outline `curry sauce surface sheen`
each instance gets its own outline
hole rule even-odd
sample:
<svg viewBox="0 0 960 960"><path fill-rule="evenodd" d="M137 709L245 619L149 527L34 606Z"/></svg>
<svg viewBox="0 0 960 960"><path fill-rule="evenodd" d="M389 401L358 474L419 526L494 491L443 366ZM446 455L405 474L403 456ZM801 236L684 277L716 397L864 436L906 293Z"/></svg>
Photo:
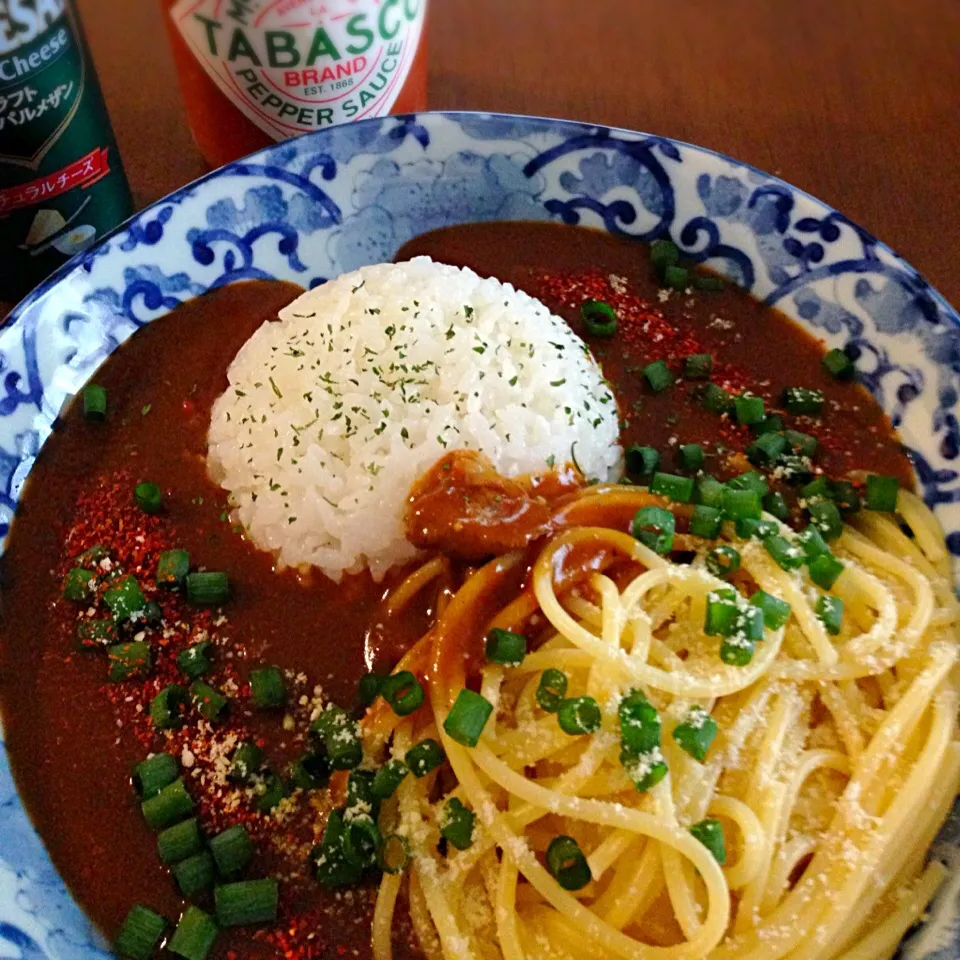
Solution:
<svg viewBox="0 0 960 960"><path fill-rule="evenodd" d="M377 616L387 583L376 585L366 577L347 578L340 586L321 577L274 572L271 557L256 550L225 522L226 498L207 476L204 457L211 404L226 387L226 368L248 336L300 292L294 285L256 281L228 287L191 302L141 330L109 358L95 378L109 393L107 423L89 423L75 404L39 456L23 496L2 563L3 634L0 643L0 695L7 747L21 795L63 878L96 923L112 936L133 903L142 902L175 920L183 904L157 855L155 835L145 826L129 782L129 771L146 753L103 701L105 670L101 656L76 653L67 641L58 570L78 500L103 479L121 473L157 483L165 493L164 523L171 538L204 568L228 572L234 593L225 607L241 673L268 662L305 673L334 702L351 705L360 676L375 663L387 670L427 626L426 611L415 610L384 627ZM706 350L749 371L760 393L775 397L786 385L824 389L829 406L841 408L824 449L825 469L837 477L853 467L910 478L910 467L880 408L859 386L831 382L821 367L822 347L798 327L735 290L671 299L660 305L644 248L591 231L534 223L491 224L443 229L407 244L397 259L423 253L526 288L583 333L577 309L550 297L546 279L591 268L623 278L632 290L645 297L673 323L693 330ZM663 452L662 470L674 470L676 442L704 444L711 473L729 473L729 458L714 452L720 442L734 448L718 416L706 413L684 385L654 396L644 389L635 369L647 360L642 344L587 339L616 391L624 423L623 442L650 444ZM313 956L369 956L369 898L326 894L308 886L295 904L298 911L313 910L323 946ZM242 930L221 936L213 957L271 955L281 951ZM275 719L253 721L278 757L287 757ZM419 955L400 930L395 948L398 959Z"/></svg>

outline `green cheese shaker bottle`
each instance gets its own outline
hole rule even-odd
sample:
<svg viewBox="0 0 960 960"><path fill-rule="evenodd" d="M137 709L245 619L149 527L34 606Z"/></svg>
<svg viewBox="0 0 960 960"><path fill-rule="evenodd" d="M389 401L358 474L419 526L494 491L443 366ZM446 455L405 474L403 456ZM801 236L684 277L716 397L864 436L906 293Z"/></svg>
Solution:
<svg viewBox="0 0 960 960"><path fill-rule="evenodd" d="M0 300L18 301L50 273L131 215L132 201L101 92L77 16L69 0L0 0Z"/></svg>

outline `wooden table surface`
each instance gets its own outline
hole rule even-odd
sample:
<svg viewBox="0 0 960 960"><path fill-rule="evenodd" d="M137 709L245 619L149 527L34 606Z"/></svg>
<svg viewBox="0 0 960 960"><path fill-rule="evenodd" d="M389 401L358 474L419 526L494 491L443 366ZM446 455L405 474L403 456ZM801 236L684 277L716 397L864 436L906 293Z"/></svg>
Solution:
<svg viewBox="0 0 960 960"><path fill-rule="evenodd" d="M682 0L670 4L646 0L430 0L430 107L440 109L482 109L574 118L654 132L709 147L777 174L841 210L898 250L955 304L960 303L960 2L953 0ZM152 0L78 0L137 204L147 204L206 171L187 128L157 3Z"/></svg>

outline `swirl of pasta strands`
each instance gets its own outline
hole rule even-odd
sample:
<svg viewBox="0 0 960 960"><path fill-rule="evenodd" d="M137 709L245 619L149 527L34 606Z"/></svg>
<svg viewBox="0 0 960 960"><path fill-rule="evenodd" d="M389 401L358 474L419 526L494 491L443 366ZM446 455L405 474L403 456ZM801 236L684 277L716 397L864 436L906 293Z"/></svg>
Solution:
<svg viewBox="0 0 960 960"><path fill-rule="evenodd" d="M703 627L707 593L727 584L708 573L703 558L711 544L678 532L674 549L694 553L692 563L674 564L623 532L638 507L665 502L643 490L593 486L556 510L555 533L532 554L511 553L474 570L456 590L449 563L436 558L410 576L389 601L400 605L422 589L436 590L436 623L396 668L414 671L427 684L430 709L399 719L381 701L363 721L368 750L400 757L423 736L442 741L456 781L406 777L380 816L411 843L412 861L405 876L383 876L374 918L373 945L376 960L391 960L395 906L404 884L419 945L430 960L616 960L881 960L892 955L902 935L925 910L947 871L925 855L960 785L957 660L959 612L941 531L921 500L901 491L898 510L912 537L887 515L862 513L832 546L846 567L832 590L846 605L841 633L829 638L814 609L820 592L803 572L781 571L760 543L723 535L743 556L732 582L744 595L760 588L790 603L791 617L783 629L769 631L747 667L724 665ZM632 689L641 689L661 713L667 776L647 793L638 793L619 762L617 704ZM570 677L569 695L591 694L603 708L602 730L592 736L570 737L535 702L539 676L552 667ZM442 724L458 692L469 683L496 706L476 749L466 749L446 736ZM559 833L574 836L587 857L593 879L580 891L566 892L543 866L544 848ZM720 731L703 764L682 752L670 733L695 704L711 713ZM493 626L522 631L537 640L520 666L507 668L482 661L483 638ZM440 851L439 811L454 796L477 814L477 830L469 849ZM731 856L722 867L688 829L708 815L721 821ZM690 508L670 504L682 528Z"/></svg>

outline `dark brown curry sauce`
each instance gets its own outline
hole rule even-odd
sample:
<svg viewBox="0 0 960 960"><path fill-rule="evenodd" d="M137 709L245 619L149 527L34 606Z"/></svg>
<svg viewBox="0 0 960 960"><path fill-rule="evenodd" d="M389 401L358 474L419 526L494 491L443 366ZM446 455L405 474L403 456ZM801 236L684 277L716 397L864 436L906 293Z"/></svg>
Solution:
<svg viewBox="0 0 960 960"><path fill-rule="evenodd" d="M230 287L189 303L141 331L108 360L95 379L109 391L110 416L105 424L89 423L73 408L44 448L28 482L2 563L3 635L0 644L0 689L7 746L22 797L61 874L92 918L112 936L132 903L142 902L174 919L183 907L130 789L129 768L147 755L143 721L123 719L122 704L106 688L103 658L76 652L72 639L74 612L58 601L67 535L75 537L79 505L112 495L119 478L153 481L165 491L166 513L147 529L188 550L195 563L228 573L234 590L223 629L237 653L223 675L242 685L250 668L271 662L305 675L306 690L320 684L325 698L352 705L359 677L374 664L387 669L424 629L426 612L418 609L384 627L377 613L385 587L360 576L337 586L324 578L273 572L270 558L252 548L224 521L225 499L204 473L205 438L211 404L226 385L225 370L241 343L299 291L292 285L259 282ZM597 233L542 224L456 226L408 243L400 255L425 254L501 278L540 296L580 332L576 283L646 304L636 312L679 328L678 351L690 336L734 377L747 375L752 390L774 403L785 386L815 387L826 392L829 412L821 422L794 423L822 440L818 462L835 477L855 468L910 478L909 465L877 404L860 387L832 382L820 366L821 346L803 331L735 290L660 300L642 248ZM738 470L737 454L750 438L704 408L683 382L657 396L644 388L637 370L656 355L677 363L662 340L645 346L641 337L619 336L607 341L591 341L618 396L626 443L641 442L662 450L664 470L676 468L670 451L680 443L703 443L711 472L723 475ZM370 893L324 894L310 881L295 880L283 920L314 925L316 935L304 948L296 938L254 939L243 929L221 937L214 955L369 956ZM278 767L296 755L296 736L280 729L277 720L237 711L245 729L264 739L269 757ZM258 844L259 876L283 859ZM397 935L397 957L416 956L403 929ZM160 736L150 749L164 748Z"/></svg>

